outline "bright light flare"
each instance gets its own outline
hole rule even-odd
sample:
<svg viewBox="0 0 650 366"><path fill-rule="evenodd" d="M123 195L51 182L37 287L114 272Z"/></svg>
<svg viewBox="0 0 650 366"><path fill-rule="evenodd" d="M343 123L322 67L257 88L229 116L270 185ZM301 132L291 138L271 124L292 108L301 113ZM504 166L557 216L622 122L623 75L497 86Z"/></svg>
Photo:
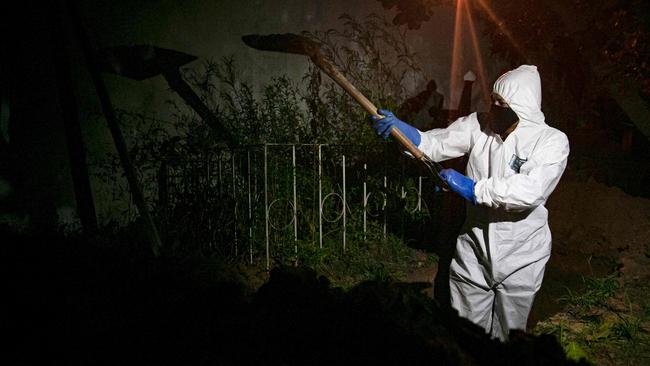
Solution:
<svg viewBox="0 0 650 366"><path fill-rule="evenodd" d="M452 56L450 73L449 108L454 108L458 103L456 96L460 90L459 85L460 77L460 71L468 71L466 70L459 70L463 65L463 39L464 33L469 33L476 73L477 71L481 98L489 104L491 91L488 82L487 73L481 52L479 39L474 21L471 4L466 1L461 0L457 0L456 3L454 23L454 32ZM522 49L516 42L510 31L504 26L504 22L499 19L496 14L489 6L485 0L477 0L481 10L487 14L489 18L505 36L519 54L523 55Z"/></svg>
<svg viewBox="0 0 650 366"><path fill-rule="evenodd" d="M474 24L473 17L469 6L465 6L465 10L468 22L471 37L473 46L474 55L476 63L478 70L478 77L482 95L483 100L487 102L490 100L490 92L488 88L486 71L480 50L479 42L476 30Z"/></svg>
<svg viewBox="0 0 650 366"><path fill-rule="evenodd" d="M454 24L454 34L450 75L449 107L451 110L455 104L454 96L458 87L458 82L457 78L461 55L462 26L462 13L463 0L458 0L456 3L455 19Z"/></svg>

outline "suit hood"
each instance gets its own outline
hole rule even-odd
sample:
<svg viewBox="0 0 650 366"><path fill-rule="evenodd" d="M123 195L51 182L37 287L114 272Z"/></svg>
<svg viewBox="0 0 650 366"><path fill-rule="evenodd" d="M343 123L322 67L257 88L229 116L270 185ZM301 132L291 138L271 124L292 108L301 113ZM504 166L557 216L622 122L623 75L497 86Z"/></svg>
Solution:
<svg viewBox="0 0 650 366"><path fill-rule="evenodd" d="M498 78L494 84L493 91L501 96L508 104L512 110L516 113L520 120L526 121L537 124L545 124L545 117L541 109L541 103L542 99L541 90L541 80L536 66L532 65L522 65L515 69L507 72Z"/></svg>

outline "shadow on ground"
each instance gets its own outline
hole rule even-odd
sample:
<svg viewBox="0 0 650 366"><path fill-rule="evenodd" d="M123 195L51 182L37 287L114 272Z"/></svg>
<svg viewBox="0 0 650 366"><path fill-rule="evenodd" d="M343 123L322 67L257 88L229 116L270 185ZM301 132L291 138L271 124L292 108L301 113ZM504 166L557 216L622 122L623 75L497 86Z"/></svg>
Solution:
<svg viewBox="0 0 650 366"><path fill-rule="evenodd" d="M293 364L433 364L468 365L517 364L553 365L570 364L554 337L513 332L511 342L504 344L489 339L481 329L437 305L433 300L422 294L418 286L388 281L362 283L348 291L332 288L328 280L305 268L278 268L273 270L268 281L255 292L250 291L229 269L233 266L215 260L191 256L151 258L144 247L122 241L65 239L55 235L21 235L3 232L2 265L9 283L6 294L8 309L3 320L4 328L11 337L7 345L11 364L53 363L58 364Z"/></svg>

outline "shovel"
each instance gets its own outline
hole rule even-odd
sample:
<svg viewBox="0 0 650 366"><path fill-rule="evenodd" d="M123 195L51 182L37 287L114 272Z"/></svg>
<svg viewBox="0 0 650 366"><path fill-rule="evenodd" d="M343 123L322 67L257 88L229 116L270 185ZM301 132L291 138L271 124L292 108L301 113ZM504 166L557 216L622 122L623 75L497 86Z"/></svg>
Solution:
<svg viewBox="0 0 650 366"><path fill-rule="evenodd" d="M312 62L330 77L361 105L369 114L382 118L377 111L377 107L371 102L357 89L346 79L344 75L335 68L320 52L320 43L299 35L289 33L285 34L257 35L247 35L242 37L243 42L250 47L260 50L297 54L308 56ZM392 137L407 151L424 166L426 167L438 184L443 187L447 187L446 183L440 178L441 165L435 162L426 155L413 144L397 127L393 127L390 132Z"/></svg>

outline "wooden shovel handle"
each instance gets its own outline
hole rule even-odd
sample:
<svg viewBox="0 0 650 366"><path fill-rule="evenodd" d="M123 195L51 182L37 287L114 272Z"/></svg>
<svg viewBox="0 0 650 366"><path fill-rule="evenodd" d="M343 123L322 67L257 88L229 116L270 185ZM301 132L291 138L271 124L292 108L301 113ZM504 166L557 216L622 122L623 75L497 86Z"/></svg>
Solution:
<svg viewBox="0 0 650 366"><path fill-rule="evenodd" d="M311 56L311 60L338 84L364 108L368 113L381 118L385 118L378 114L376 106L370 101L355 87L329 62L319 54ZM424 155L422 151L417 148L397 127L393 127L390 132L392 137L417 159L422 160Z"/></svg>

